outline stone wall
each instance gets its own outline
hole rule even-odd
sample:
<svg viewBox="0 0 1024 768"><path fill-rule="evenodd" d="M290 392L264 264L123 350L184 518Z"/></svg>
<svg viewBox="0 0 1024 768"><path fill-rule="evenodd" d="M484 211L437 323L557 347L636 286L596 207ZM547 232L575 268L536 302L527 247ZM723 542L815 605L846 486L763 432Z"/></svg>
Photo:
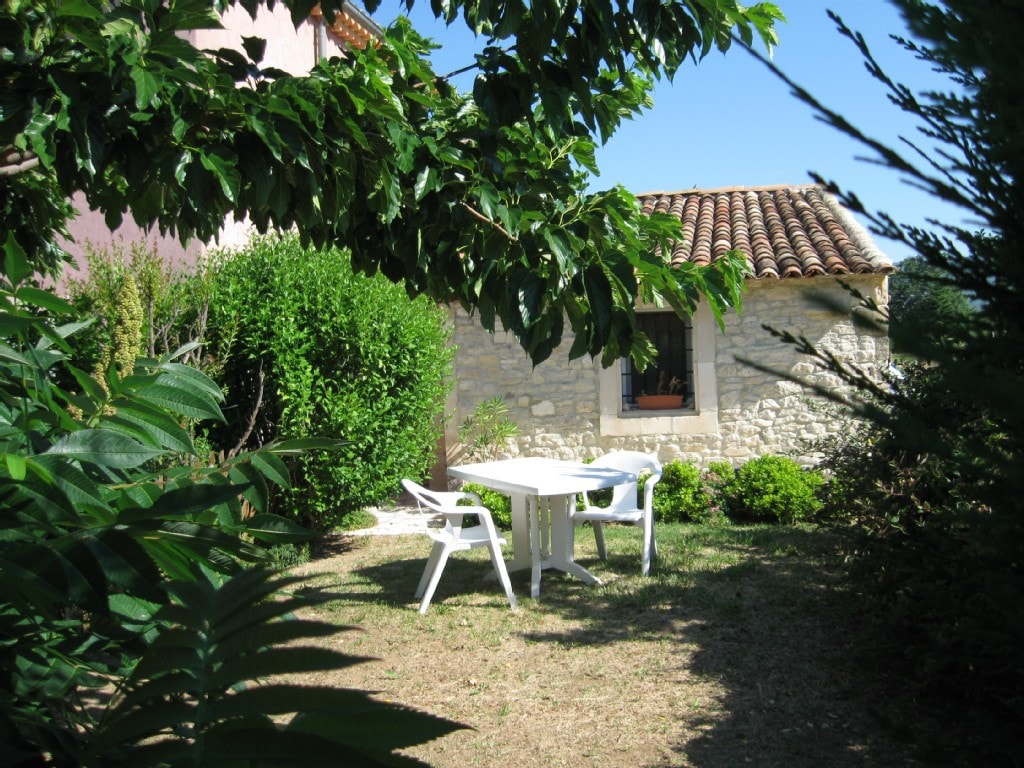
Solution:
<svg viewBox="0 0 1024 768"><path fill-rule="evenodd" d="M794 454L807 464L816 460L807 444L840 427L826 400L806 387L786 379L787 374L829 389L840 388L840 382L764 330L762 324L789 331L864 367L886 364L890 352L884 330L856 325L846 309L858 303L832 278L749 281L742 315L729 314L724 335L715 325L705 306L693 318L696 403L694 410L653 415L649 412L619 413L618 366L605 371L591 358L568 361L569 339L546 361L535 369L509 333L489 334L461 310L453 311L457 382L450 399L447 438L449 464L461 460L456 430L479 401L498 395L504 398L522 433L508 448L507 455L536 455L570 459L598 455L613 449L634 449L657 454L663 462L678 458L702 464L723 459L737 464L765 453ZM883 276L865 276L845 281L863 293L885 301L886 282ZM820 302L824 295L833 307Z"/></svg>

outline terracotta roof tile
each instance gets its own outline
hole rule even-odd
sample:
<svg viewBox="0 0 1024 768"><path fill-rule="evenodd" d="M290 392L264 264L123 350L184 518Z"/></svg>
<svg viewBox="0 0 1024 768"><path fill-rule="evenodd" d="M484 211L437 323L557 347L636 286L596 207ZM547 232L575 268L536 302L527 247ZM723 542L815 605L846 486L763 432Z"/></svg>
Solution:
<svg viewBox="0 0 1024 768"><path fill-rule="evenodd" d="M783 278L872 273L885 274L894 270L893 262L879 250L868 233L834 197L819 186L776 186L772 187L647 193L639 196L642 211L649 216L653 211L679 217L683 230L683 241L672 244L670 263L708 264L733 248L745 254L752 275L756 278Z"/></svg>
<svg viewBox="0 0 1024 768"><path fill-rule="evenodd" d="M374 37L381 35L383 30L362 8L352 2L344 2L340 10L335 14L334 21L328 28L328 32L350 49L364 49ZM310 13L313 18L320 19L323 14L318 4Z"/></svg>

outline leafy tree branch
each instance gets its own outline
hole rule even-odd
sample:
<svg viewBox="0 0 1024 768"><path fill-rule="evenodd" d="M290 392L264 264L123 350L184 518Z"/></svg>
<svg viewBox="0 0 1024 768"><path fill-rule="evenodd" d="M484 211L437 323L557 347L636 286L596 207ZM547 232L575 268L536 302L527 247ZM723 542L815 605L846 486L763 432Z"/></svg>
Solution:
<svg viewBox="0 0 1024 768"><path fill-rule="evenodd" d="M659 282L675 304L692 310L691 294L671 288L666 266L641 257L681 234L678 226L645 219L624 189L588 195L586 173L593 172L595 135L606 141L619 123L647 105L654 78L671 77L686 58L731 46L730 31L751 42L756 35L771 45L779 13L773 4L635 2L626 15L597 0L579 4L550 0L525 6L448 3L433 10L450 22L460 14L477 33L511 44L485 47L472 96L441 86L426 58L431 46L401 18L376 44L345 58L324 59L309 75L295 76L261 65L263 46L251 40L244 51L201 51L189 44L182 33L221 25L217 11L199 0L183 0L167 6L108 4L102 0L84 0L73 7L26 1L7 15L4 74L10 105L0 120L0 145L38 156L36 172L54 181L66 196L78 190L115 225L127 216L180 238L213 239L226 217L248 218L259 231L295 228L307 244L347 247L358 269L405 282L409 292L477 309L488 327L500 320L537 363L546 358L562 339L565 315L582 344L572 354L635 354L644 344L634 325L635 280ZM707 297L721 311L730 306L730 292L712 291ZM287 2L296 22L305 19L310 3ZM571 227L561 224L566 205L574 206ZM323 12L329 19L339 6L325 2ZM240 5L253 14L258 5L248 0ZM619 279L632 269L637 280Z"/></svg>

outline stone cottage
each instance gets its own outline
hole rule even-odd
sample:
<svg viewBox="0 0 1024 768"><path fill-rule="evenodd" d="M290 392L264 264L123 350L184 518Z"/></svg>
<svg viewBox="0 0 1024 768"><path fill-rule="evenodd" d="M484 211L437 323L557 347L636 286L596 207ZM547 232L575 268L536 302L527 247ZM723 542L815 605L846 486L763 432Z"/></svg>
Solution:
<svg viewBox="0 0 1024 768"><path fill-rule="evenodd" d="M734 247L746 255L749 270L741 315L731 312L721 333L705 302L684 322L670 311L641 307L638 320L660 351L656 370L636 373L627 358L607 369L591 358L568 361L569 340L535 369L510 334L485 332L475 318L458 309L451 312L457 353L455 386L449 402L446 461L457 464L461 456L456 430L480 400L503 396L521 433L508 448L508 454L580 458L622 448L654 453L664 462L679 458L703 465L719 459L737 463L768 453L795 454L808 463L807 443L828 433L832 423L821 397L787 377L791 375L834 391L842 384L770 334L762 325L792 332L866 369L888 363L889 345L885 329L855 324L849 311L858 303L843 283L883 305L887 302L887 275L895 268L865 230L835 198L819 186L780 186L644 194L639 197L644 212L663 212L680 217L686 237L672 248L671 262L705 264ZM683 398L668 410L641 410L639 395L659 389L675 389Z"/></svg>

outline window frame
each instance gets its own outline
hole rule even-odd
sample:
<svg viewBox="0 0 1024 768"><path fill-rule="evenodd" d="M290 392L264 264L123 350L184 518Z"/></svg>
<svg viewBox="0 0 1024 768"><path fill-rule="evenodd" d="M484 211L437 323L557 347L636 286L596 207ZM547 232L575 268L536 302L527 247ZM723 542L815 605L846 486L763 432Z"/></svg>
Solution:
<svg viewBox="0 0 1024 768"><path fill-rule="evenodd" d="M681 380L684 384L680 392L674 393L683 395L683 405L679 410L694 410L693 319L684 320L671 310L637 312L638 328L647 334L658 350L658 361L642 373L634 370L631 359L627 357L620 359L621 380L620 387L622 399L621 409L623 413L637 411L636 399L645 394L669 394L656 391L664 376Z"/></svg>
<svg viewBox="0 0 1024 768"><path fill-rule="evenodd" d="M693 403L681 409L665 411L635 410L623 410L622 365L618 363L599 370L600 423L602 436L619 437L658 434L698 434L718 432L718 413L716 367L716 337L714 319L706 302L701 301L691 319L692 363L692 379L688 384L688 390L692 390ZM637 312L657 312L665 310L655 307L641 307Z"/></svg>

